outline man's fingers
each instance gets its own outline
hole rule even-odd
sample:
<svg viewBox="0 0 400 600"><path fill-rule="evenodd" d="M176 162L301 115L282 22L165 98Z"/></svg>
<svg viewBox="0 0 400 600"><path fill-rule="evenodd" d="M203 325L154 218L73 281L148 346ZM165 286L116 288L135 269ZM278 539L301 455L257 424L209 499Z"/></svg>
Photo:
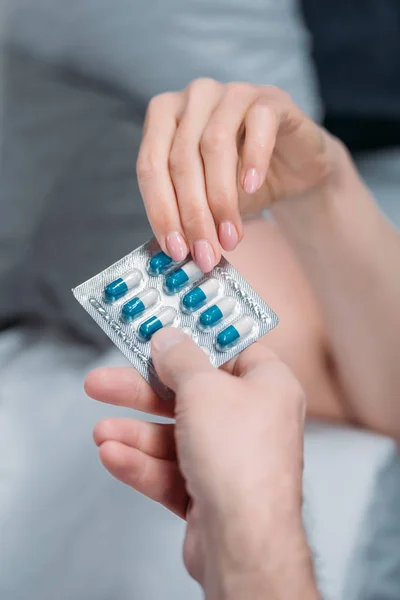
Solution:
<svg viewBox="0 0 400 600"><path fill-rule="evenodd" d="M257 341L221 368L234 376L238 377L247 381L253 381L262 385L266 391L271 390L271 386L278 385L283 388L287 388L294 393L297 392L301 395L303 394L300 385L292 372L286 364L282 362L278 356L263 344L259 342Z"/></svg>
<svg viewBox="0 0 400 600"><path fill-rule="evenodd" d="M136 370L130 367L103 367L92 371L88 375L85 382L85 392L92 398L99 401L111 404L130 408L155 415L169 417L173 417L174 411L174 402L171 400L163 400L153 391L147 383Z"/></svg>
<svg viewBox="0 0 400 600"><path fill-rule="evenodd" d="M276 354L259 342L255 342L222 367L223 370L234 375L234 376L244 378L255 371L264 370L269 363L273 362L277 362L280 360Z"/></svg>
<svg viewBox="0 0 400 600"><path fill-rule="evenodd" d="M176 449L174 435L174 425L154 423L128 418L106 418L96 424L93 434L95 443L99 446L108 441L116 441L138 450L152 457L167 460L176 460Z"/></svg>
<svg viewBox="0 0 400 600"><path fill-rule="evenodd" d="M180 472L176 462L162 460L150 456L136 449L127 446L116 441L106 441L100 446L99 453L102 463L113 476L153 500L160 503L182 518L186 518L186 511L189 499L186 491L185 482Z"/></svg>
<svg viewBox="0 0 400 600"><path fill-rule="evenodd" d="M185 381L192 375L209 372L214 369L205 353L190 338L190 337L177 328L172 327L163 329L156 333L152 339L152 357L154 365L159 376L163 383L175 391L179 385Z"/></svg>

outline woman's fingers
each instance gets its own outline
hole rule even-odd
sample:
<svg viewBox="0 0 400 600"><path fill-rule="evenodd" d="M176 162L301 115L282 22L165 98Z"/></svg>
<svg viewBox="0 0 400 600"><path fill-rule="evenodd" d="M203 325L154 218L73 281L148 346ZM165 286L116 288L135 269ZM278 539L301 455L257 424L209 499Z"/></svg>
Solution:
<svg viewBox="0 0 400 600"><path fill-rule="evenodd" d="M321 163L325 164L322 153L324 140L321 129L303 113L287 93L273 86L260 87L260 95L248 111L245 122L246 134L241 156L242 160L240 178L241 186L247 194L257 194L263 185L266 205L289 194L300 193L311 185L314 180L318 179Z"/></svg>
<svg viewBox="0 0 400 600"><path fill-rule="evenodd" d="M174 435L174 425L154 423L128 418L106 418L99 422L94 429L93 435L95 442L98 446L102 445L105 441L116 441L138 450L153 457L168 460L176 460L176 449Z"/></svg>
<svg viewBox="0 0 400 600"><path fill-rule="evenodd" d="M208 272L219 262L221 250L233 250L243 235L241 212L254 213L290 187L286 183L291 170L298 179L304 171L303 149L320 142L319 138L315 140L317 128L292 101L286 93L272 86L262 87L244 83L223 85L210 79L199 79L190 84L183 92L162 94L151 101L147 114L144 135L137 165L139 184L152 228L163 250L177 261L184 260L189 250L203 272Z"/></svg>
<svg viewBox="0 0 400 600"><path fill-rule="evenodd" d="M173 400L163 400L156 394L136 370L130 367L102 367L94 370L88 374L85 383L85 391L90 397L99 401L115 405L122 406L155 415L173 418L174 414L174 404Z"/></svg>
<svg viewBox="0 0 400 600"><path fill-rule="evenodd" d="M260 97L250 106L245 118L245 137L242 152L242 173L241 184L245 193L251 195L255 194L262 186L266 178L272 154L274 150L279 124L279 118L274 109L268 102L268 98Z"/></svg>
<svg viewBox="0 0 400 600"><path fill-rule="evenodd" d="M180 261L185 258L189 250L183 229L174 188L169 171L169 158L178 123L179 116L183 108L183 98L181 94L166 93L156 97L149 103L144 130L144 135L137 162L137 169L138 181L149 220L154 233L162 249L176 261Z"/></svg>
<svg viewBox="0 0 400 600"><path fill-rule="evenodd" d="M204 273L208 272L220 261L220 247L213 216L207 198L203 164L199 149L200 141L204 130L219 100L222 85L212 80L201 79L193 82L185 91L186 105L173 142L169 159L169 165L171 177L176 193L180 216L186 237L193 257Z"/></svg>
<svg viewBox="0 0 400 600"><path fill-rule="evenodd" d="M117 441L106 441L100 446L99 453L102 463L113 476L153 500L160 503L180 517L185 518L189 498L186 491L185 482L180 472L176 462L158 459L148 455L135 448L129 447Z"/></svg>
<svg viewBox="0 0 400 600"><path fill-rule="evenodd" d="M238 155L238 139L246 113L257 94L257 88L249 84L231 84L225 86L223 95L217 107L211 116L202 134L200 147L204 166L208 203L218 230L220 244L224 250L229 251L234 249L242 236L242 222L239 209L237 183Z"/></svg>

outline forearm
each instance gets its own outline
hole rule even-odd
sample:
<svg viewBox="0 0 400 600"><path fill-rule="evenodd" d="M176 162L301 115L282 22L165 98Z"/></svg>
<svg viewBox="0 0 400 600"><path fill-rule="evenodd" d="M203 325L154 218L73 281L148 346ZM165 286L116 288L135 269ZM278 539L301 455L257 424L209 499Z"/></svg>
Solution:
<svg viewBox="0 0 400 600"><path fill-rule="evenodd" d="M300 260L317 297L324 315L336 369L345 396L355 417L361 424L394 436L400 437L400 310L400 236L377 208L369 192L360 179L347 153L340 146L338 152L340 167L337 179L322 192L311 194L305 198L281 201L274 209L273 213Z"/></svg>

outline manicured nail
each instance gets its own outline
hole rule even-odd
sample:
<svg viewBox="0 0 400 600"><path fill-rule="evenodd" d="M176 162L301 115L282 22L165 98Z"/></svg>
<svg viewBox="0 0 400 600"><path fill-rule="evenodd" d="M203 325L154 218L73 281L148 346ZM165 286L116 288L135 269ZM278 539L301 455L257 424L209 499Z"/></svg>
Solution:
<svg viewBox="0 0 400 600"><path fill-rule="evenodd" d="M208 241L204 240L199 240L194 243L194 257L195 261L203 272L206 273L210 271L214 268L215 264L215 256L212 248Z"/></svg>
<svg viewBox="0 0 400 600"><path fill-rule="evenodd" d="M253 194L259 189L260 185L260 178L258 173L255 168L251 168L246 172L243 185L245 192L249 194Z"/></svg>
<svg viewBox="0 0 400 600"><path fill-rule="evenodd" d="M167 249L169 254L173 260L178 262L183 261L186 257L189 251L188 247L182 235L178 232L173 232L167 235L166 241Z"/></svg>
<svg viewBox="0 0 400 600"><path fill-rule="evenodd" d="M155 352L160 355L160 354L164 354L168 349L185 341L188 337L182 330L176 327L166 327L156 332L152 338L151 343L151 351L153 356Z"/></svg>
<svg viewBox="0 0 400 600"><path fill-rule="evenodd" d="M227 221L221 223L219 227L219 239L222 247L227 251L233 251L236 247L238 243L239 239L236 227L231 222Z"/></svg>

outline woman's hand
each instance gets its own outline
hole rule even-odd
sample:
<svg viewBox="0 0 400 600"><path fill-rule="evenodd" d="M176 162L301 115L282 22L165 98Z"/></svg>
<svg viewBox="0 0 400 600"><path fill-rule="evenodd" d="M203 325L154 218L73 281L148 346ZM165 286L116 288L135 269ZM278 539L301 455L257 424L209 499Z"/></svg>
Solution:
<svg viewBox="0 0 400 600"><path fill-rule="evenodd" d="M282 597L294 597L291 582L296 586L296 598L316 598L309 554L302 525L301 510L302 494L303 429L305 410L305 399L302 389L288 368L264 347L256 343L229 364L229 372L214 369L206 356L190 338L177 329L171 328L157 333L152 340L152 357L160 378L177 393L175 405L159 399L134 369L100 369L90 374L86 382L86 392L95 399L177 418L175 424L159 424L130 419L107 419L97 425L94 434L102 462L114 476L188 520L184 553L186 565L193 577L201 583L210 598L223 598L222 590L231 589L230 598L256 598L261 590L266 598L272 590L281 588ZM245 592L236 596L234 592L242 587ZM302 585L307 593L301 596Z"/></svg>
<svg viewBox="0 0 400 600"><path fill-rule="evenodd" d="M177 261L183 260L189 251L204 272L210 271L220 260L221 250L233 251L243 234L242 215L256 214L280 199L301 196L330 180L335 170L335 143L329 134L311 120L297 107L286 93L274 87L237 83L224 84L208 79L200 79L191 83L184 91L156 96L150 103L145 121L144 134L137 165L139 184L152 228L163 250Z"/></svg>

